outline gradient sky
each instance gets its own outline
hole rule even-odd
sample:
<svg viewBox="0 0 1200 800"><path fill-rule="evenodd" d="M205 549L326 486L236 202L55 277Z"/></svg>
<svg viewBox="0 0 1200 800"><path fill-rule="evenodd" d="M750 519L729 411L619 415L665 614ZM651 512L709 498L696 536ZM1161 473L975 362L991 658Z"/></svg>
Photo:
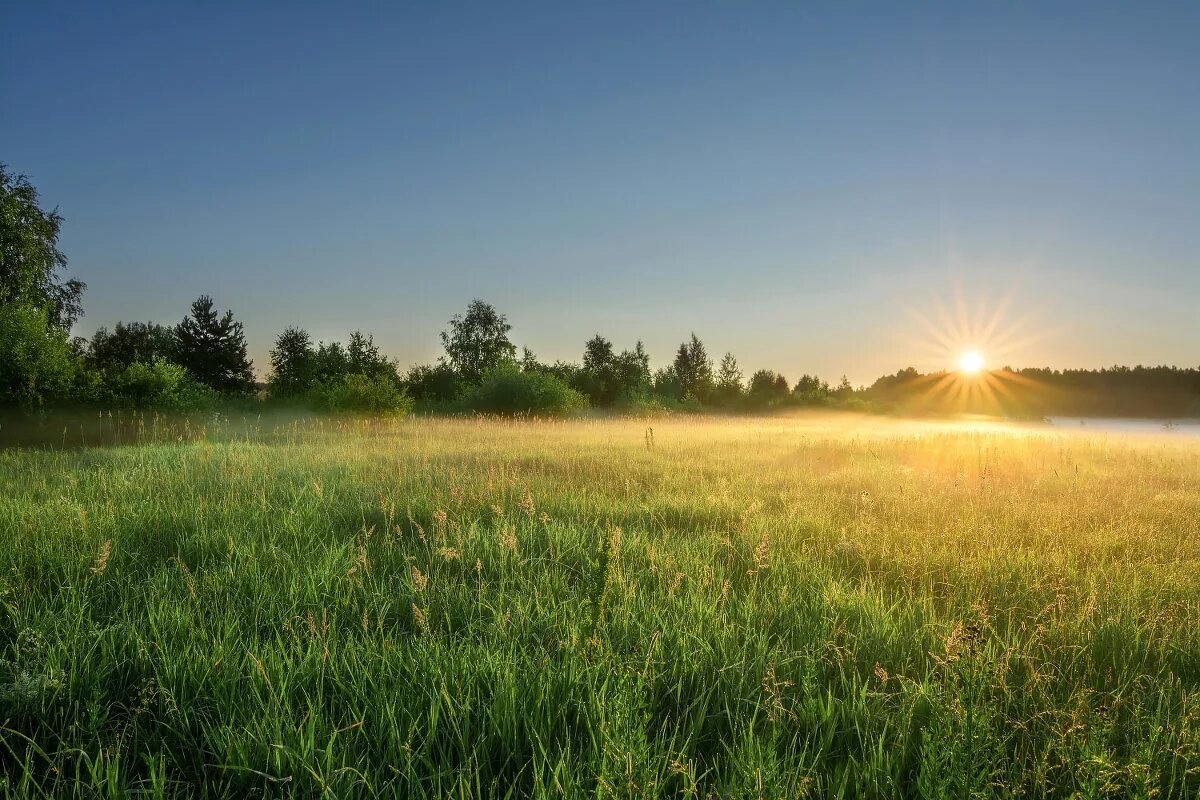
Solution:
<svg viewBox="0 0 1200 800"><path fill-rule="evenodd" d="M716 358L731 349L747 372L760 367L866 382L901 367L942 368L960 345L982 346L992 365L1092 367L1117 363L1200 364L1200 4L1004 4L608 3L358 5L170 3L19 4L5 7L0 36L0 160L27 174L66 218L62 242L72 273L89 284L80 334L122 319L178 321L195 295L208 293L243 319L260 372L274 335L292 323L328 340L362 327L405 365L439 354L438 330L477 295L509 316L515 341L547 359L579 359L584 340L599 330L622 348L642 337L658 365L694 330ZM945 335L960 322L973 328L998 315L991 337Z"/></svg>

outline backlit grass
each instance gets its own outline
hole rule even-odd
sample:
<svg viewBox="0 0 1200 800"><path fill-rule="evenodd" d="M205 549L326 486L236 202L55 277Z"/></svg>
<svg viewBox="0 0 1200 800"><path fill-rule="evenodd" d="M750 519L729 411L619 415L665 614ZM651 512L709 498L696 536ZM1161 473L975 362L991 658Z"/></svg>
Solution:
<svg viewBox="0 0 1200 800"><path fill-rule="evenodd" d="M1162 437L1125 438L983 424L912 423L818 416L768 419L619 420L547 423L422 419L393 422L277 421L163 432L132 446L0 451L0 760L8 795L290 796L919 797L1187 797L1200 795L1200 441Z"/></svg>

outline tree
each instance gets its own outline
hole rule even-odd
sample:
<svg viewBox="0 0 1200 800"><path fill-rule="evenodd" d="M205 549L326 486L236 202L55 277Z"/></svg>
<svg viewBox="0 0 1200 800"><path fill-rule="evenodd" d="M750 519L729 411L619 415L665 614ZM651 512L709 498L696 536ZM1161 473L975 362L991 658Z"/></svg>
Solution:
<svg viewBox="0 0 1200 800"><path fill-rule="evenodd" d="M535 353L528 347L523 347L520 362L520 366L522 370L527 372L540 371L545 371L546 367L538 359Z"/></svg>
<svg viewBox="0 0 1200 800"><path fill-rule="evenodd" d="M805 374L802 375L793 388L793 392L797 394L802 394L818 392L829 392L829 385L816 376Z"/></svg>
<svg viewBox="0 0 1200 800"><path fill-rule="evenodd" d="M400 384L400 377L392 360L383 354L375 343L374 337L361 331L356 331L350 335L350 343L346 348L347 368L351 374L362 375L375 379L385 379Z"/></svg>
<svg viewBox="0 0 1200 800"><path fill-rule="evenodd" d="M642 341L638 340L633 350L626 350L616 357L615 367L620 385L619 395L627 397L646 395L650 390L652 379L649 362L649 358Z"/></svg>
<svg viewBox="0 0 1200 800"><path fill-rule="evenodd" d="M438 405L452 402L458 397L461 391L459 376L448 364L443 362L432 365L418 365L411 367L405 378L405 384L410 395L418 402L424 405Z"/></svg>
<svg viewBox="0 0 1200 800"><path fill-rule="evenodd" d="M615 357L612 343L598 333L586 342L583 358L583 368L589 372L596 373L601 373L607 370L611 370L614 363Z"/></svg>
<svg viewBox="0 0 1200 800"><path fill-rule="evenodd" d="M598 406L609 406L614 402L620 390L619 379L616 368L616 358L612 343L598 333L585 343L580 381L580 387L589 397L592 403Z"/></svg>
<svg viewBox="0 0 1200 800"><path fill-rule="evenodd" d="M751 377L748 393L754 404L765 405L779 402L786 399L790 393L788 382L784 376L771 370L758 370Z"/></svg>
<svg viewBox="0 0 1200 800"><path fill-rule="evenodd" d="M303 329L294 326L286 328L277 338L275 346L270 353L272 372L269 382L269 389L272 396L283 397L298 397L310 391L315 382L316 355L309 333Z"/></svg>
<svg viewBox="0 0 1200 800"><path fill-rule="evenodd" d="M703 401L707 399L713 387L713 376L712 363L703 344L693 332L689 341L681 344L678 350L673 364L676 376L682 391L682 397L690 396L697 400Z"/></svg>
<svg viewBox="0 0 1200 800"><path fill-rule="evenodd" d="M450 322L450 330L441 332L441 337L449 362L466 382L473 384L478 383L487 371L515 358L515 347L507 337L511 327L504 316L491 305L476 298L469 305L464 316L455 315Z"/></svg>
<svg viewBox="0 0 1200 800"><path fill-rule="evenodd" d="M739 366L735 357L731 352L727 352L723 357L720 363L716 378L716 392L722 401L731 404L740 399L744 393L743 378L743 373Z"/></svg>
<svg viewBox="0 0 1200 800"><path fill-rule="evenodd" d="M330 343L320 342L314 356L314 381L319 383L339 380L349 372L350 362L344 346L335 341Z"/></svg>
<svg viewBox="0 0 1200 800"><path fill-rule="evenodd" d="M0 404L13 404L28 408L40 406L52 401L66 398L69 394L76 370L75 360L65 332L49 322L49 309L24 302L0 304Z"/></svg>
<svg viewBox="0 0 1200 800"><path fill-rule="evenodd" d="M656 394L665 400L678 401L683 396L684 391L673 363L656 371L653 377L653 387Z"/></svg>
<svg viewBox="0 0 1200 800"><path fill-rule="evenodd" d="M111 333L105 326L97 330L85 349L85 361L90 368L105 371L123 371L135 363L150 365L159 360L173 360L175 340L172 331L165 326L152 322L117 322Z"/></svg>
<svg viewBox="0 0 1200 800"><path fill-rule="evenodd" d="M247 347L242 323L235 321L231 310L219 315L210 297L205 295L198 298L191 306L191 312L175 329L177 362L202 383L219 392L244 393L253 389L253 375L251 362L247 359Z"/></svg>
<svg viewBox="0 0 1200 800"><path fill-rule="evenodd" d="M81 298L86 284L73 279L60 283L57 275L67 264L66 256L57 248L62 219L57 210L45 211L39 205L38 192L25 176L12 174L0 163L0 304L24 303L47 311L47 325L66 332L82 314Z"/></svg>
<svg viewBox="0 0 1200 800"><path fill-rule="evenodd" d="M817 405L827 403L830 392L829 385L816 376L805 374L797 381L791 392L798 402L809 405Z"/></svg>

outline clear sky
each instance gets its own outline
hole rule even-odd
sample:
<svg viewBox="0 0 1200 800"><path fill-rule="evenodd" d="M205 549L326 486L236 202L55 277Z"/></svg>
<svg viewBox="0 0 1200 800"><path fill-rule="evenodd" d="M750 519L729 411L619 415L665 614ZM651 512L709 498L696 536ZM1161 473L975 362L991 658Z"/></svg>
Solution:
<svg viewBox="0 0 1200 800"><path fill-rule="evenodd" d="M478 295L509 315L515 340L546 359L579 358L584 340L600 331L622 348L642 337L658 364L693 330L716 356L733 350L747 372L760 367L863 382L906 365L940 369L958 346L981 346L994 366L1098 366L1116 363L1200 364L1200 4L816 3L257 4L10 3L0 23L0 159L30 178L67 219L62 240L73 274L89 283L80 334L122 320L179 321L193 297L206 292L243 319L260 372L274 335L291 323L329 340L361 327L404 364L435 358L444 322ZM991 335L943 333L958 325L958 296L968 329L1000 315Z"/></svg>

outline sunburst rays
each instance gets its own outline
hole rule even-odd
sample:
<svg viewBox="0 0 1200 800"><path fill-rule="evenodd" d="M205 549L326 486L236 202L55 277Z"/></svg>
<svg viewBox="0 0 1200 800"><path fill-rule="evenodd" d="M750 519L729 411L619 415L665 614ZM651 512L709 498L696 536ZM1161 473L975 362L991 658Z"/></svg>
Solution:
<svg viewBox="0 0 1200 800"><path fill-rule="evenodd" d="M960 287L956 285L951 305L947 306L940 298L931 298L923 312L912 307L905 309L919 332L902 335L918 363L928 372L912 385L915 410L948 410L962 412L1007 413L1027 413L1031 398L1050 389L1030 377L1013 372L1007 365L1012 357L1026 351L1029 346L1045 338L1051 332L1030 333L1031 321L1028 315L1014 317L1015 287L991 303L986 296L969 303Z"/></svg>

